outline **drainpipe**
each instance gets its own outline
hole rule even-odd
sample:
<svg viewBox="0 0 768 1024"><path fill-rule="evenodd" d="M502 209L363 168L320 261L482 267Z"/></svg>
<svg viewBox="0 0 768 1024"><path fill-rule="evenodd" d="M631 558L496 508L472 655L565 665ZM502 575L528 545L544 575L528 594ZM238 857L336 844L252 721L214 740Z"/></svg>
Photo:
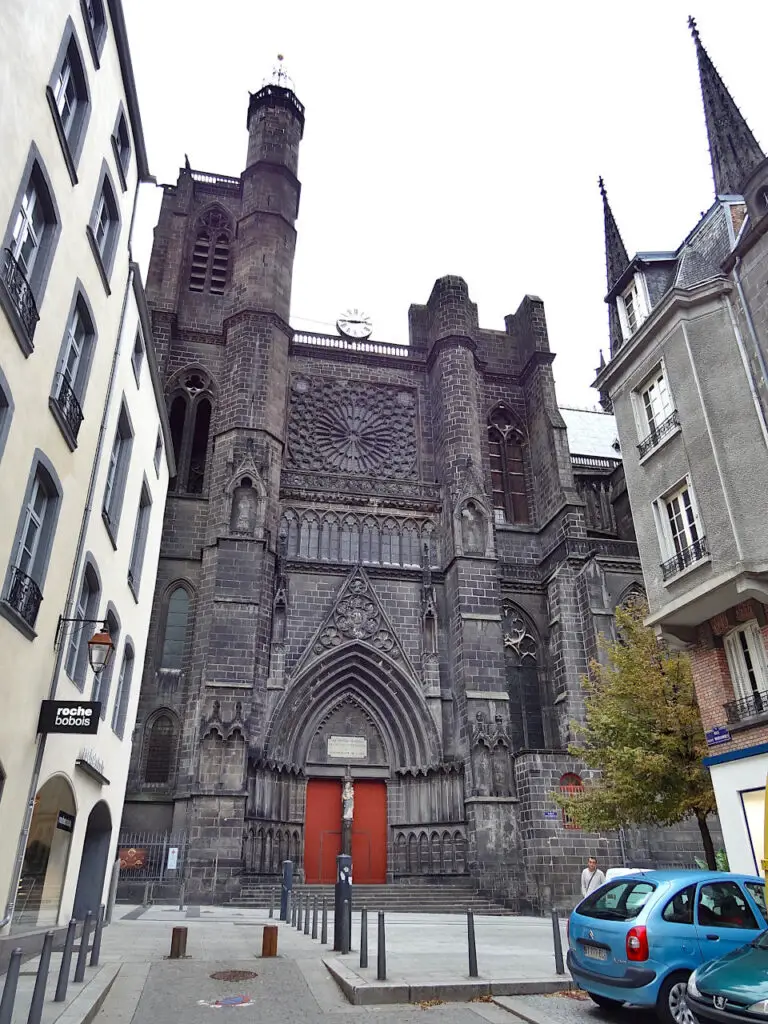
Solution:
<svg viewBox="0 0 768 1024"><path fill-rule="evenodd" d="M80 527L75 555L69 581L64 614L65 618L73 607L75 599L75 590L87 532L91 517L97 474L103 452L107 423L120 351L120 342L127 304L135 270L131 255L131 242L140 184L137 179L133 200L127 248L129 260L129 266L110 373L94 459L89 482L85 508ZM32 819L42 763L46 745L46 734L39 734L37 738L35 759L28 794L28 799L11 876L4 918L0 924L0 930L7 932L11 925L15 909L25 853ZM54 699L65 646L61 642L57 651L49 688L48 699Z"/></svg>

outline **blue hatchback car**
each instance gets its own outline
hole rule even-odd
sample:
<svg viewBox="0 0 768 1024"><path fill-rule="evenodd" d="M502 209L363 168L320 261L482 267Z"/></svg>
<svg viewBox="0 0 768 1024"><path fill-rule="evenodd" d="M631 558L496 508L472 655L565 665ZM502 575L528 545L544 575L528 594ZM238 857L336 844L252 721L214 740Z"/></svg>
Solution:
<svg viewBox="0 0 768 1024"><path fill-rule="evenodd" d="M601 1007L614 1008L626 1003L655 1007L660 1020L666 1024L687 1024L692 1019L686 1007L687 979L698 966L752 941L766 926L765 881L759 877L723 872L697 871L652 871L619 876L586 897L570 915L568 926L569 947L566 962L575 982Z"/></svg>

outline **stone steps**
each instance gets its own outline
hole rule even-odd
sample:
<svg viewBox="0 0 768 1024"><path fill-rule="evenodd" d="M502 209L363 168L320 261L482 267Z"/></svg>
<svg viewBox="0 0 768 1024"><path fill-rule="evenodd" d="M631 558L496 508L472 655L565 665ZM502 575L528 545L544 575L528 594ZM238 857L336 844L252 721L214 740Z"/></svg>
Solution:
<svg viewBox="0 0 768 1024"><path fill-rule="evenodd" d="M485 896L480 896L469 882L465 883L425 884L360 885L353 888L354 906L358 909L365 905L371 911L381 910L392 913L464 913L471 908L476 914L499 916L511 914L509 910ZM279 895L279 884L251 883L244 881L241 886L240 894L229 901L232 906L267 908ZM329 908L333 903L334 893L332 885L299 885L293 890L303 898L308 896L311 904L316 896L320 903L324 897Z"/></svg>

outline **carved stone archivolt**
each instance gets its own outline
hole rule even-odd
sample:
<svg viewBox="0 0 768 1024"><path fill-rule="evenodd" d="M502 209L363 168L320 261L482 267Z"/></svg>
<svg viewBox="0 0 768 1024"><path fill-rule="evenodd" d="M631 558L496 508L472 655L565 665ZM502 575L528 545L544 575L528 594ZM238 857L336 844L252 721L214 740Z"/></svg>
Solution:
<svg viewBox="0 0 768 1024"><path fill-rule="evenodd" d="M302 470L406 479L417 477L416 406L414 391L396 387L321 378L294 378L291 389L288 428L288 467Z"/></svg>

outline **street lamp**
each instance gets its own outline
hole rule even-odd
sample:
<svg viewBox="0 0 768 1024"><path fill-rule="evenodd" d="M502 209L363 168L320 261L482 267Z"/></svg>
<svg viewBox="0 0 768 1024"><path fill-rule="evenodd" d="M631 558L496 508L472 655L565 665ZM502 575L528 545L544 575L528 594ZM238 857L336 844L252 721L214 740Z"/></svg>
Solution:
<svg viewBox="0 0 768 1024"><path fill-rule="evenodd" d="M64 624L74 623L80 626L87 624L98 624L99 627L87 643L89 663L94 672L97 676L107 667L114 649L114 643L110 635L108 623L102 619L69 618L59 617L54 643L54 649L59 649L59 643L62 638Z"/></svg>
<svg viewBox="0 0 768 1024"><path fill-rule="evenodd" d="M114 644L109 633L108 628L105 622L100 629L96 631L88 642L88 652L89 662L94 673L98 675L107 667L114 649Z"/></svg>

